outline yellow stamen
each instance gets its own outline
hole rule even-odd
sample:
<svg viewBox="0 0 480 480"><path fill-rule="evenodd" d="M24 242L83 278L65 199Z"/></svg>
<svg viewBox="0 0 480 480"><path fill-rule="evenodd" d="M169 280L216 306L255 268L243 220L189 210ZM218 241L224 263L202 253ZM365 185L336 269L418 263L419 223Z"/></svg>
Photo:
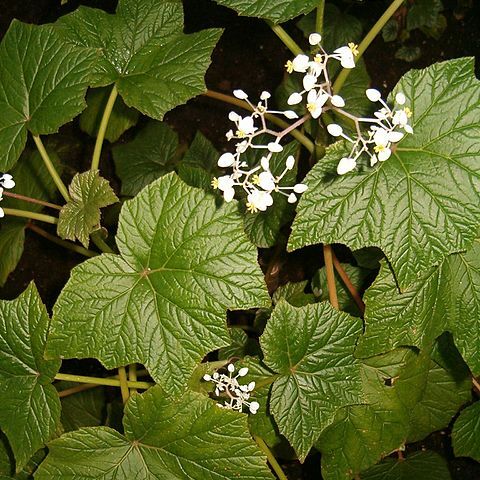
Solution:
<svg viewBox="0 0 480 480"><path fill-rule="evenodd" d="M213 189L218 189L219 183L217 178L215 177L214 177L211 182L211 187L212 185Z"/></svg>
<svg viewBox="0 0 480 480"><path fill-rule="evenodd" d="M249 202L246 204L247 210L250 213L254 213L258 212L258 210L256 206Z"/></svg>
<svg viewBox="0 0 480 480"><path fill-rule="evenodd" d="M237 130L236 133L236 137L239 138L244 138L246 136L245 132L241 131L242 130Z"/></svg>
<svg viewBox="0 0 480 480"><path fill-rule="evenodd" d="M308 103L306 106L307 110L311 113L313 113L316 109L317 107L315 103Z"/></svg>
<svg viewBox="0 0 480 480"><path fill-rule="evenodd" d="M347 44L349 45L348 46L352 52L354 56L359 56L358 45L352 42L351 42Z"/></svg>
<svg viewBox="0 0 480 480"><path fill-rule="evenodd" d="M323 63L323 59L321 55L320 54L316 54L314 58L314 62L321 64Z"/></svg>
<svg viewBox="0 0 480 480"><path fill-rule="evenodd" d="M407 116L407 118L411 118L411 117L413 113L410 108L406 107L405 106L404 111Z"/></svg>
<svg viewBox="0 0 480 480"><path fill-rule="evenodd" d="M255 185L258 185L259 183L259 177L258 175L254 175L252 178L251 183Z"/></svg>
<svg viewBox="0 0 480 480"><path fill-rule="evenodd" d="M289 74L293 72L293 62L290 60L288 60L285 65L285 67L287 70L287 71Z"/></svg>
<svg viewBox="0 0 480 480"><path fill-rule="evenodd" d="M381 151L385 150L385 146L383 145L377 145L374 147L374 151L377 153L381 152Z"/></svg>

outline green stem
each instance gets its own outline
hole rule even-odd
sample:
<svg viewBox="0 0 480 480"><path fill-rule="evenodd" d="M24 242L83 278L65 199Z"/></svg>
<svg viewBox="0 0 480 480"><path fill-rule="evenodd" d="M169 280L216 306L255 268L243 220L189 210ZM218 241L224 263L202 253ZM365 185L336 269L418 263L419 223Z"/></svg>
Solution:
<svg viewBox="0 0 480 480"><path fill-rule="evenodd" d="M358 50L359 54L356 61L360 58L376 37L388 21L398 9L403 4L404 0L394 0L384 13L370 30L359 45ZM338 93L340 91L352 69L343 69L336 79L333 85L333 92Z"/></svg>
<svg viewBox="0 0 480 480"><path fill-rule="evenodd" d="M63 208L61 206L48 202L30 197L23 195L11 192L6 191L4 190L2 194L5 197L10 197L19 200L34 204L40 205L46 207L58 210L60 210Z"/></svg>
<svg viewBox="0 0 480 480"><path fill-rule="evenodd" d="M58 224L58 218L48 215L35 212L28 211L17 209L7 208L3 208L4 214L8 215L36 220L52 224Z"/></svg>
<svg viewBox="0 0 480 480"><path fill-rule="evenodd" d="M59 373L53 377L57 380L64 380L79 383L101 385L117 387L121 387L121 382L119 379L107 378L93 377L77 375ZM156 384L149 382L139 382L127 381L127 386L132 388L147 389Z"/></svg>
<svg viewBox="0 0 480 480"><path fill-rule="evenodd" d="M33 139L49 173L61 194L67 202L71 199L70 198L67 188L61 179L52 162L46 150L40 137L33 134Z"/></svg>
<svg viewBox="0 0 480 480"><path fill-rule="evenodd" d="M246 102L238 99L232 96L210 90L206 91L205 96L227 103L237 106L246 110L253 111L252 107ZM287 132L303 145L309 152L313 152L314 146L313 142L298 130L296 129ZM265 118L269 121L275 124L284 130L290 127L290 124L283 120L271 114L266 114Z"/></svg>
<svg viewBox="0 0 480 480"><path fill-rule="evenodd" d="M99 167L100 159L102 148L103 143L108 124L118 93L118 91L115 84L114 84L109 97L106 105L104 111L100 125L96 140L91 166L91 170L97 170Z"/></svg>
<svg viewBox="0 0 480 480"><path fill-rule="evenodd" d="M104 253L115 253L115 251L103 240L102 235L100 229L95 231L90 234L92 240L99 249Z"/></svg>
<svg viewBox="0 0 480 480"><path fill-rule="evenodd" d="M276 474L279 480L289 480L285 474L277 461L275 457L268 447L264 440L260 437L254 435L253 437L256 443L266 456L269 463Z"/></svg>
<svg viewBox="0 0 480 480"><path fill-rule="evenodd" d="M90 258L98 255L98 253L87 249L81 246L65 240L63 240L54 235L53 235L46 231L36 225L29 223L26 227L39 235L56 244L70 250Z"/></svg>
<svg viewBox="0 0 480 480"><path fill-rule="evenodd" d="M334 268L333 259L333 251L331 245L324 244L323 247L324 256L326 272L327 286L329 295L329 299L331 304L335 309L339 310L339 305L336 287L335 280Z"/></svg>
<svg viewBox="0 0 480 480"><path fill-rule="evenodd" d="M270 22L268 23L272 30L284 44L294 55L298 55L303 53L303 50L301 48L290 36L280 25L276 25Z"/></svg>
<svg viewBox="0 0 480 480"><path fill-rule="evenodd" d="M130 364L128 368L128 379L131 381L137 381L137 365L135 364ZM130 391L130 395L131 395L138 392L137 391L135 388L131 388Z"/></svg>
<svg viewBox="0 0 480 480"><path fill-rule="evenodd" d="M320 0L316 10L316 32L323 35L324 14L325 6L325 0Z"/></svg>
<svg viewBox="0 0 480 480"><path fill-rule="evenodd" d="M128 400L130 394L129 391L129 387L128 383L127 374L125 367L119 367L118 369L118 373L120 384L121 394L123 403L125 404Z"/></svg>

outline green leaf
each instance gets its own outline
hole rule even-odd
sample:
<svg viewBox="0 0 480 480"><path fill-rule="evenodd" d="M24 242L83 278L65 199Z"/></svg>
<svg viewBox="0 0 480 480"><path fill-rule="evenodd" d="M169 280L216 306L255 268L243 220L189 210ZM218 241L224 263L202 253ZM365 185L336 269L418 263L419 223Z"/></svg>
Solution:
<svg viewBox="0 0 480 480"><path fill-rule="evenodd" d="M335 5L327 3L324 10L324 30L322 33L322 47L328 52L332 52L339 47L344 46L351 42L359 43L362 38L362 33L363 29L360 20L356 17L342 11ZM301 29L306 39L310 34L316 31L316 12L311 12L310 14L301 18L297 25Z"/></svg>
<svg viewBox="0 0 480 480"><path fill-rule="evenodd" d="M382 36L384 41L387 42L392 42L396 40L398 36L400 27L398 20L395 18L390 18L388 22L385 25L382 30Z"/></svg>
<svg viewBox="0 0 480 480"><path fill-rule="evenodd" d="M87 94L87 107L82 113L79 119L79 124L81 129L95 139L98 133L101 121L110 93L110 88L98 88L96 89L90 89ZM127 107L121 98L117 98L112 110L105 134L105 138L112 143L117 141L124 132L135 125L138 121L140 115L137 110Z"/></svg>
<svg viewBox="0 0 480 480"><path fill-rule="evenodd" d="M451 331L455 344L472 371L476 375L480 374L480 361L478 357L478 345L480 345L480 239L477 239L469 250L464 253L450 255L439 266L431 268L424 273L423 277L402 293L399 292L393 274L387 264L383 263L379 274L373 285L368 289L365 295L366 308L365 317L366 327L364 336L360 337L357 355L363 357L386 351L400 345L410 345L422 348L432 345L436 338L446 331Z"/></svg>
<svg viewBox="0 0 480 480"><path fill-rule="evenodd" d="M272 195L274 201L273 206L264 212L251 213L247 211L245 213L245 230L248 236L257 247L266 248L273 246L277 243L281 228L293 217L294 206L288 203L287 197L277 192L273 192ZM284 171L287 158L291 155L295 156L298 148L298 143L292 142L284 146L281 152L274 155L270 161L270 165L271 171L274 176L278 176ZM254 165L259 164L264 151L257 149L250 149L244 154L243 159L250 165ZM297 165L283 176L282 184L292 186L296 183ZM262 137L258 137L259 143L262 143Z"/></svg>
<svg viewBox="0 0 480 480"><path fill-rule="evenodd" d="M51 384L60 366L60 360L44 360L43 355L49 323L49 318L33 283L14 301L0 301L0 399L2 406L0 410L0 427L8 438L16 460L17 471L21 470L33 454L56 434L60 418L60 403L56 390Z"/></svg>
<svg viewBox="0 0 480 480"><path fill-rule="evenodd" d="M356 340L362 329L360 320L335 310L327 302L296 308L285 302L280 302L275 309L260 340L265 364L281 376L273 384L270 401L270 408L281 432L289 441L297 453L300 459L304 460L313 444L325 428L333 422L337 410L344 406L361 402L360 364L352 357Z"/></svg>
<svg viewBox="0 0 480 480"><path fill-rule="evenodd" d="M11 171L16 183L15 192L42 200L50 200L55 197L56 189L54 182L45 167L40 155L37 151L31 151L27 149L22 155L21 161L17 163ZM24 250L25 230L28 220L8 216L0 222L0 285L3 286L6 282L9 275L16 267ZM2 203L3 207L22 209L37 212L41 211L42 206L4 196ZM49 149L49 155L58 170L60 170L60 163L57 155Z"/></svg>
<svg viewBox="0 0 480 480"><path fill-rule="evenodd" d="M16 162L25 146L28 131L35 135L56 133L60 126L70 121L86 107L84 99L91 71L91 65L97 53L66 44L51 25L38 26L25 24L14 20L4 37L0 46L0 106L2 113L0 120L0 170L10 170Z"/></svg>
<svg viewBox="0 0 480 480"><path fill-rule="evenodd" d="M412 46L402 45L395 53L395 58L407 62L413 62L421 57L422 52L420 47L416 46Z"/></svg>
<svg viewBox="0 0 480 480"><path fill-rule="evenodd" d="M406 27L408 31L425 26L428 27L434 27L438 20L438 17L443 8L442 0L416 0L416 2L410 6L406 19Z"/></svg>
<svg viewBox="0 0 480 480"><path fill-rule="evenodd" d="M355 316L362 316L362 314L340 277L337 271L335 269L335 276L337 289L337 293L340 309ZM359 292L362 292L366 279L372 274L368 270L353 266L349 264L341 263L342 266L353 284ZM326 268L322 267L314 276L312 280L312 289L316 297L321 301L328 301L329 297L328 292L328 288L326 276Z"/></svg>
<svg viewBox="0 0 480 480"><path fill-rule="evenodd" d="M456 456L461 456L470 457L480 463L480 402L478 401L463 410L455 422L452 433L453 448Z"/></svg>
<svg viewBox="0 0 480 480"><path fill-rule="evenodd" d="M69 187L69 193L71 198L62 208L59 215L57 230L58 235L62 238L75 241L77 238L87 249L89 244L89 235L100 225L100 209L118 201L117 197L110 186L109 182L100 176L98 170L90 171L76 174L73 179Z"/></svg>
<svg viewBox="0 0 480 480"><path fill-rule="evenodd" d="M165 174L173 170L175 155L178 145L178 136L167 124L155 121L150 121L136 136L131 142L113 147L112 151L115 164L116 172L122 182L121 192L123 195L134 196L144 187Z"/></svg>
<svg viewBox="0 0 480 480"><path fill-rule="evenodd" d="M261 353L257 341L248 337L246 333L240 328L230 328L229 331L231 339L231 343L229 346L219 349L218 356L219 360L227 360L235 357L242 358L248 355L256 355Z"/></svg>
<svg viewBox="0 0 480 480"><path fill-rule="evenodd" d="M361 480L410 480L414 479L429 480L450 480L451 476L446 462L439 454L429 451L421 451L408 454L406 458L402 460L397 460L392 458L388 458L379 464L362 473Z"/></svg>
<svg viewBox="0 0 480 480"><path fill-rule="evenodd" d="M301 307L310 304L315 303L316 299L314 295L310 293L304 293L308 283L308 280L300 282L290 282L277 288L274 293L272 299L274 304L279 303L281 299L283 299L293 306L297 307Z"/></svg>
<svg viewBox="0 0 480 480"><path fill-rule="evenodd" d="M81 7L71 14L60 18L56 25L64 37L64 41L85 47L92 51L101 51L96 65L92 86L104 86L115 83L119 93L126 104L153 118L161 120L166 112L205 91L204 75L210 63L210 55L221 33L221 29L211 29L188 35L183 34L183 16L182 3L177 0L160 1L154 0L121 0L118 5L116 15L110 15L101 10L85 7Z"/></svg>
<svg viewBox="0 0 480 480"><path fill-rule="evenodd" d="M412 110L414 134L404 137L389 160L374 168L362 167L357 171L341 176L336 175L337 164L346 152L346 145L340 142L328 149L327 154L311 171L305 180L309 187L300 200L288 247L294 249L317 243L344 243L354 250L367 246L377 246L383 250L392 265L399 285L403 289L415 282L425 271L442 260L446 255L466 249L473 241L476 235L480 216L480 203L478 199L480 188L480 166L476 160L480 153L480 131L477 124L480 113L480 84L473 76L473 59L460 59L436 64L424 70L414 70L404 76L394 91L404 91Z"/></svg>
<svg viewBox="0 0 480 480"><path fill-rule="evenodd" d="M235 202L217 208L214 197L184 184L175 174L168 174L149 185L136 197L122 205L116 241L121 255L103 254L72 269L71 277L56 302L47 351L50 355L81 358L96 357L108 368L134 363L143 363L149 370L153 378L169 392L177 392L184 388L197 363L210 351L230 344L225 322L227 309L245 309L270 305L270 301L257 260L257 252L244 235L240 216Z"/></svg>
<svg viewBox="0 0 480 480"><path fill-rule="evenodd" d="M267 2L263 0L215 0L216 3L234 9L240 15L244 16L257 17L269 20L276 24L285 22L293 18L311 11L318 5L318 0L277 0L274 2Z"/></svg>
<svg viewBox="0 0 480 480"><path fill-rule="evenodd" d="M65 432L76 430L82 427L102 425L105 415L106 408L105 399L105 391L101 388L94 388L63 397L61 400L62 409L61 416L61 422ZM72 382L61 382L56 385L59 392L78 385Z"/></svg>
<svg viewBox="0 0 480 480"><path fill-rule="evenodd" d="M143 479L198 479L205 478L230 480L234 478L243 479L273 479L265 459L249 435L246 416L217 407L214 402L197 393L187 391L181 398L173 398L166 394L157 386L142 394L131 397L126 407L124 422L125 436L108 427L85 428L66 434L49 444L50 453L37 472L35 480L62 480L105 479L130 480L134 478Z"/></svg>

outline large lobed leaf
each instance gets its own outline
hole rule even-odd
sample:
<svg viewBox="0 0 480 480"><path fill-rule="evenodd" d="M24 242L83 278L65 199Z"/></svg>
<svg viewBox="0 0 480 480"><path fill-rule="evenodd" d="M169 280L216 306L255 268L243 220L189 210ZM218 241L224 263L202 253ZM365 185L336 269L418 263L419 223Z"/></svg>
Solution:
<svg viewBox="0 0 480 480"><path fill-rule="evenodd" d="M54 27L47 25L39 26L23 24L17 21L13 21L0 46L0 108L2 112L0 119L0 170L9 170L16 162L25 146L28 130L35 135L56 133L60 126L70 121L86 107L84 98L90 77L92 63L97 53L65 43Z"/></svg>
<svg viewBox="0 0 480 480"><path fill-rule="evenodd" d="M238 479L242 480L273 479L263 456L249 435L246 416L219 408L212 401L197 393L188 392L179 398L172 398L157 386L142 395L132 396L126 407L124 422L125 436L108 427L85 428L64 435L49 444L50 453L37 472L35 479L40 480L57 480L68 478L72 480L96 479L101 480L163 479L174 480L200 479L223 480Z"/></svg>
<svg viewBox="0 0 480 480"><path fill-rule="evenodd" d="M2 406L0 410L0 427L7 436L15 456L17 471L20 471L34 453L55 435L60 422L60 402L56 390L51 384L60 366L60 360L45 360L43 356L49 324L49 319L45 308L34 285L30 284L28 288L14 301L0 301L0 399Z"/></svg>
<svg viewBox="0 0 480 480"><path fill-rule="evenodd" d="M313 444L325 428L333 422L337 410L344 406L361 402L361 390L360 363L352 356L357 338L361 331L361 321L344 313L336 311L327 302L296 308L284 301L277 304L261 338L261 343L265 364L274 371L279 373L279 377L273 384L270 400L270 408L281 433L287 438L297 453L300 459L304 460Z"/></svg>
<svg viewBox="0 0 480 480"><path fill-rule="evenodd" d="M473 241L477 233L480 215L480 164L478 160L480 153L480 86L473 73L473 59L459 59L436 64L424 70L413 70L405 75L394 90L404 92L408 98L407 103L413 111L412 119L414 134L406 136L399 144L391 158L373 168L365 167L344 176L336 175L336 167L340 158L346 154L346 146L341 143L330 148L327 154L312 170L305 180L309 188L300 201L289 244L290 249L321 242L346 244L353 249L369 246L378 246L384 251L393 267L399 285L403 289L415 282L424 272L441 261L446 255L466 249Z"/></svg>
<svg viewBox="0 0 480 480"><path fill-rule="evenodd" d="M217 207L214 197L201 190L187 186L173 173L162 177L148 186L136 197L123 205L118 226L117 243L120 255L104 254L72 269L72 276L57 300L47 350L49 354L70 357L96 357L108 368L137 362L145 364L156 381L162 384L168 392L175 392L184 388L197 363L210 351L230 343L225 321L227 309L240 309L267 306L270 301L256 257L256 250L245 237L236 202Z"/></svg>
<svg viewBox="0 0 480 480"><path fill-rule="evenodd" d="M452 433L453 448L456 456L468 456L480 463L480 403L478 401L463 410L455 422Z"/></svg>
<svg viewBox="0 0 480 480"><path fill-rule="evenodd" d="M408 345L424 348L432 345L437 337L447 330L452 333L456 346L475 375L480 374L480 361L478 355L480 344L480 242L478 238L467 252L450 255L436 267L431 268L404 293L399 292L392 272L387 264L383 262L379 275L373 285L368 289L365 297L366 305L365 321L366 325L365 335L360 338L357 355L366 357L389 350L397 346Z"/></svg>
<svg viewBox="0 0 480 480"><path fill-rule="evenodd" d="M56 24L66 42L85 47L92 51L100 51L92 82L92 86L104 86L114 83L126 104L153 118L161 120L166 112L205 91L204 75L210 63L210 55L221 33L221 29L211 29L188 35L183 34L183 11L181 1L177 0L120 0L115 15L108 14L101 10L85 7L81 7L71 14L63 17Z"/></svg>

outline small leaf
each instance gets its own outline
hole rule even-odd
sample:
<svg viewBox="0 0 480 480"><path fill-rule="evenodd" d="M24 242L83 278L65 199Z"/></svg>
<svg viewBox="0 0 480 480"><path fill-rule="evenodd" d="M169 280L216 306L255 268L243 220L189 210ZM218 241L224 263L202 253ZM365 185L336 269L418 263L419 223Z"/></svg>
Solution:
<svg viewBox="0 0 480 480"><path fill-rule="evenodd" d="M87 107L82 113L79 119L80 128L89 135L96 138L105 107L107 103L110 93L110 88L99 88L97 89L90 89L87 94ZM118 98L114 104L105 134L105 138L112 143L117 141L124 132L136 124L140 116L137 110L127 107L121 98Z"/></svg>
<svg viewBox="0 0 480 480"><path fill-rule="evenodd" d="M274 293L272 299L274 304L279 303L281 299L283 299L293 306L297 307L301 307L310 304L315 303L316 299L314 295L310 293L304 293L309 281L303 281L301 282L290 282L277 288Z"/></svg>
<svg viewBox="0 0 480 480"><path fill-rule="evenodd" d="M378 246L385 253L393 268L400 287L404 289L413 283L426 271L441 261L445 256L468 248L476 237L480 215L480 164L476 160L480 154L480 133L477 122L480 112L480 84L473 74L473 60L466 58L439 63L423 70L414 70L405 75L392 93L403 91L408 98L407 104L413 111L413 134L405 136L398 144L392 157L373 168L362 164L357 171L341 176L336 173L337 163L348 151L341 141L328 149L325 157L315 165L304 181L309 187L300 200L288 247L294 249L317 243L344 243L354 250L368 246Z"/></svg>
<svg viewBox="0 0 480 480"><path fill-rule="evenodd" d="M293 18L311 11L318 5L318 0L277 0L274 2L266 2L263 0L214 0L219 4L233 9L243 16L257 17L272 21L274 23L282 23Z"/></svg>
<svg viewBox="0 0 480 480"><path fill-rule="evenodd" d="M81 358L96 357L108 368L134 363L142 363L148 368L153 378L171 394L184 389L197 363L210 351L228 345L230 341L225 322L227 309L245 309L270 305L270 301L257 260L257 250L246 240L236 202L218 208L212 195L186 185L174 174L167 174L149 185L133 199L124 203L121 211L116 240L120 255L104 254L75 267L55 306L47 350L47 354Z"/></svg>
<svg viewBox="0 0 480 480"><path fill-rule="evenodd" d="M105 479L130 480L134 478L143 479L188 479L214 478L219 480L244 479L273 479L265 459L249 435L245 416L217 407L214 402L197 393L187 391L181 398L172 398L156 386L143 394L131 397L126 408L124 420L125 436L108 427L85 428L66 434L49 444L49 454L36 473L35 480L62 480Z"/></svg>
<svg viewBox="0 0 480 480"><path fill-rule="evenodd" d="M420 47L416 46L412 46L402 45L395 53L395 58L407 62L413 62L421 57L422 52Z"/></svg>
<svg viewBox="0 0 480 480"><path fill-rule="evenodd" d="M427 27L434 27L438 20L438 17L443 8L442 0L416 0L409 9L406 19L406 28L410 31L414 29L426 26Z"/></svg>
<svg viewBox="0 0 480 480"><path fill-rule="evenodd" d="M100 209L119 201L110 186L109 182L100 176L98 170L80 173L75 175L69 187L69 192L71 199L63 207L60 211L57 232L60 237L65 239L74 240L78 239L84 246L88 248L89 242L89 235L100 225Z"/></svg>
<svg viewBox="0 0 480 480"><path fill-rule="evenodd" d="M64 124L70 121L86 107L84 99L91 71L91 65L98 53L69 45L60 37L54 27L47 25L38 26L25 24L14 20L4 37L0 46L0 106L2 113L0 117L0 170L7 171L13 167L25 146L28 130L35 135L55 133Z"/></svg>
<svg viewBox="0 0 480 480"><path fill-rule="evenodd" d="M257 341L248 337L246 333L240 328L230 328L229 331L231 339L231 343L229 346L219 349L218 356L219 360L226 360L237 357L242 358L248 355L257 355L261 353Z"/></svg>
<svg viewBox="0 0 480 480"><path fill-rule="evenodd" d="M44 360L43 355L49 323L49 318L34 285L30 285L17 299L10 301L0 301L0 399L2 406L0 410L0 426L7 436L15 456L17 471L21 470L33 454L56 434L60 418L60 403L56 390L51 384L60 366L60 360Z"/></svg>
<svg viewBox="0 0 480 480"><path fill-rule="evenodd" d="M470 457L480 463L480 402L478 401L463 410L455 422L452 433L453 448L456 456Z"/></svg>
<svg viewBox="0 0 480 480"><path fill-rule="evenodd" d="M167 124L151 120L136 136L131 142L113 147L112 151L115 164L116 172L122 182L121 192L123 195L134 196L143 188L165 174L173 170L175 154L178 146L178 136Z"/></svg>
<svg viewBox="0 0 480 480"><path fill-rule="evenodd" d="M273 384L270 401L270 408L281 432L289 441L297 453L300 459L304 460L313 444L325 428L333 422L337 410L344 406L361 402L360 364L354 359L353 354L356 340L361 331L361 321L334 309L327 303L312 304L298 309L285 302L280 302L275 309L260 340L265 364L281 376Z"/></svg>
<svg viewBox="0 0 480 480"><path fill-rule="evenodd" d="M66 43L88 48L92 52L100 52L91 86L104 86L114 83L126 104L153 118L161 120L166 112L205 91L204 75L210 63L210 55L221 33L221 29L210 29L188 35L183 34L183 16L182 3L177 0L159 2L155 0L121 0L118 5L116 15L110 15L101 10L82 6L72 13L60 18L55 25Z"/></svg>
<svg viewBox="0 0 480 480"><path fill-rule="evenodd" d="M406 458L402 460L397 460L389 457L379 464L362 473L361 480L410 480L414 479L429 480L450 480L451 478L449 470L446 462L438 453L427 451L421 451L408 454Z"/></svg>

